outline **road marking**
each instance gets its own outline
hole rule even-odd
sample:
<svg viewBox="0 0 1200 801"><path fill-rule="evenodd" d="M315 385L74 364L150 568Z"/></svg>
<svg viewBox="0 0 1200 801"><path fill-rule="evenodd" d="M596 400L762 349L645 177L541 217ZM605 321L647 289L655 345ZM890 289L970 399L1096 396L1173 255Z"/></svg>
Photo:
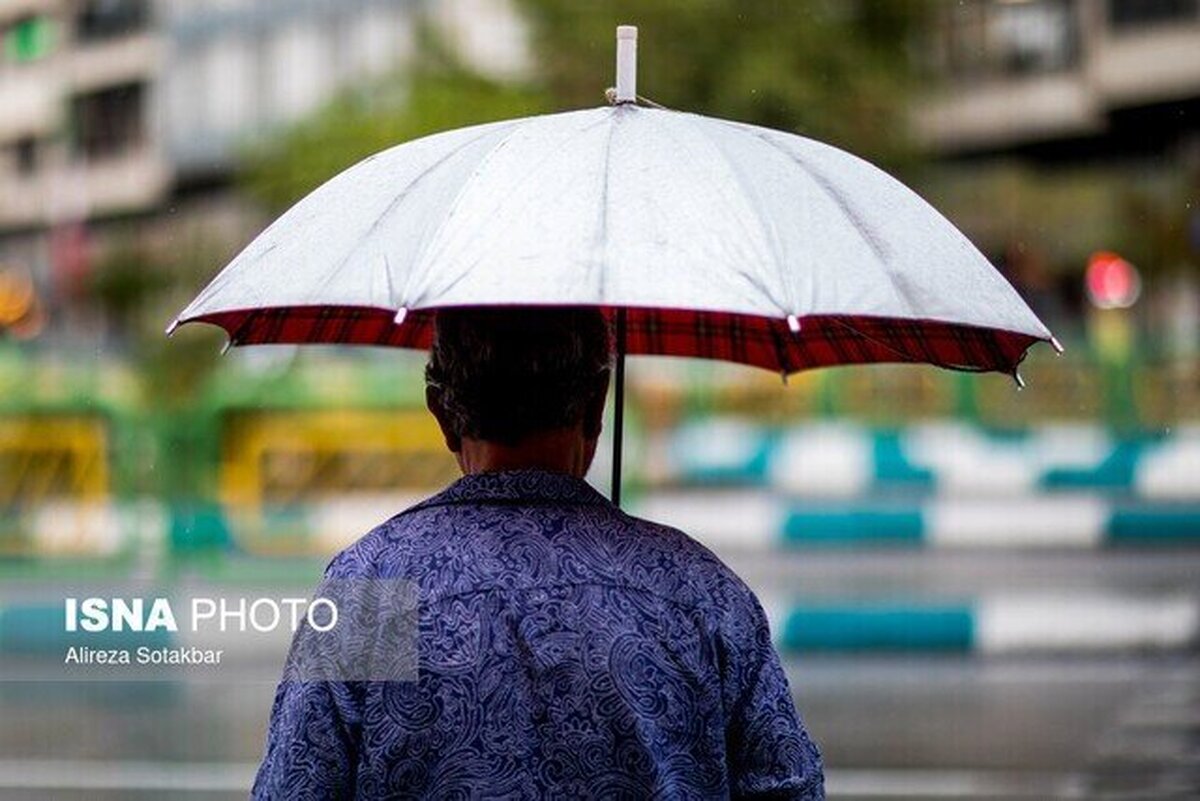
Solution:
<svg viewBox="0 0 1200 801"><path fill-rule="evenodd" d="M1200 605L1195 598L1184 596L1148 599L1111 594L1065 594L985 597L976 604L976 648L987 653L1030 651L1083 651L1161 648L1185 648L1194 644L1200 631Z"/></svg>
<svg viewBox="0 0 1200 801"><path fill-rule="evenodd" d="M853 797L857 799L980 799L1007 798L1066 799L1087 797L1088 781L1084 775L1072 773L1035 773L988 771L918 770L831 770L826 773L826 790L830 797Z"/></svg>
<svg viewBox="0 0 1200 801"><path fill-rule="evenodd" d="M1015 503L1012 499L984 500L939 499L924 507L927 540L933 547L1062 547L1095 548L1101 545L1111 506L1100 497L1080 496L1031 496Z"/></svg>
<svg viewBox="0 0 1200 801"><path fill-rule="evenodd" d="M178 762L4 759L0 761L0 789L83 790L116 790L245 793L252 785L257 765L243 762ZM1084 798L1087 779L1076 773L1051 774L985 771L892 770L832 770L827 773L826 787L830 795L853 796L866 799L925 798L973 799L1000 796L1015 798Z"/></svg>
<svg viewBox="0 0 1200 801"><path fill-rule="evenodd" d="M186 792L230 792L247 793L252 784L258 765L247 763L68 760L0 759L0 789L88 790L126 790Z"/></svg>

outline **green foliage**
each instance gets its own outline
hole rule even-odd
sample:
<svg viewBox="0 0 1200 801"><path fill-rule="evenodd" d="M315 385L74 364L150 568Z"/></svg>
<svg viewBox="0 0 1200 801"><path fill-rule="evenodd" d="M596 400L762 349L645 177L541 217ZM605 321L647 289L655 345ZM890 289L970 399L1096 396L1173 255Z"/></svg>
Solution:
<svg viewBox="0 0 1200 801"><path fill-rule="evenodd" d="M935 206L946 211L954 223L970 232L977 245L996 255L1013 246L1035 251L1045 257L1050 273L1081 274L1091 254L1099 250L1115 250L1135 263L1147 279L1196 266L1198 254L1190 241L1189 223L1196 182L1185 173L1165 166L1131 171L1126 168L1095 164L1045 170L1035 168L1010 158L946 166L925 171L921 188Z"/></svg>
<svg viewBox="0 0 1200 801"><path fill-rule="evenodd" d="M548 98L536 91L487 79L453 64L433 64L403 77L395 76L380 84L342 95L322 111L283 133L278 139L249 148L244 157L246 188L273 211L283 210L334 175L366 157L388 147L443 130L543 112L549 108ZM389 82L404 91L389 91Z"/></svg>
<svg viewBox="0 0 1200 801"><path fill-rule="evenodd" d="M585 3L562 0L519 0L530 18L542 74L556 100L564 106L586 106L600 103L603 88L611 85L615 26L623 23L639 25L639 93L671 108L750 122L815 137L886 163L898 163L911 151L904 119L915 76L908 50L927 11L922 0L701 0L683 3L672 0L605 0Z"/></svg>
<svg viewBox="0 0 1200 801"><path fill-rule="evenodd" d="M108 320L126 334L134 333L139 318L152 299L169 284L168 274L144 245L137 244L132 238L121 238L102 255L89 277L86 289L97 307L104 312Z"/></svg>
<svg viewBox="0 0 1200 801"><path fill-rule="evenodd" d="M143 399L155 407L172 408L193 402L217 363L220 340L214 330L185 330L169 341L162 333L170 312L179 309L211 273L214 264L221 264L228 255L197 234L156 243L134 226L118 233L100 255L85 287L91 306L102 313L110 331L130 357L142 378Z"/></svg>
<svg viewBox="0 0 1200 801"><path fill-rule="evenodd" d="M268 142L247 149L243 162L246 187L272 211L281 210L356 161L387 147L437 131L523 115L599 105L613 80L615 26L624 23L641 25L640 93L669 107L745 121L816 136L893 167L912 153L904 119L915 76L907 50L926 10L924 0L801 0L770 2L763 0L611 0L590 3L571 0L518 0L532 30L535 87L488 79L463 66L428 27L421 33L415 71L341 96L325 109Z"/></svg>

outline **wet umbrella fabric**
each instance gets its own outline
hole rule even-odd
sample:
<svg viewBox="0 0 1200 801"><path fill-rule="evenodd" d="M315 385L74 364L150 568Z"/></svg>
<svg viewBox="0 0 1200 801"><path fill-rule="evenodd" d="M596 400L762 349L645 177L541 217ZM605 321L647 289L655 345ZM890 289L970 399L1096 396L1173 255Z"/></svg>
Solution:
<svg viewBox="0 0 1200 801"><path fill-rule="evenodd" d="M670 354L735 361L786 373L833 364L902 361L973 370L1013 372L1029 345L1052 336L1005 280L963 235L915 193L863 160L824 144L778 131L684 113L622 104L596 109L535 117L457 130L400 145L361 162L314 191L259 236L180 314L175 323L204 321L224 327L234 345L270 343L341 343L427 348L431 330L428 311L446 306L583 304L627 309L627 352Z"/></svg>

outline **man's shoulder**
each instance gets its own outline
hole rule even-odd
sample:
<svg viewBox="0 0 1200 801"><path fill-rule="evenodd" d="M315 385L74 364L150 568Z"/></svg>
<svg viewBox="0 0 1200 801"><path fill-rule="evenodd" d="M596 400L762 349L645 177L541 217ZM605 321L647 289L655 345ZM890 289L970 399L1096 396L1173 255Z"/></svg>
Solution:
<svg viewBox="0 0 1200 801"><path fill-rule="evenodd" d="M559 508L549 515L546 507L525 508L519 505L479 508L431 505L423 501L383 521L335 556L326 571L328 578L420 576L425 561L446 549L466 556L472 547L463 540L470 537L481 514L487 518L482 528L498 534L498 540L509 536L513 548L572 565L575 581L590 573L596 580L611 581L670 597L679 602L717 608L725 616L751 612L758 601L743 580L710 549L677 527L632 515L609 505L586 505ZM527 549L525 537L544 536L546 549ZM503 519L511 516L521 523L514 526Z"/></svg>
<svg viewBox="0 0 1200 801"><path fill-rule="evenodd" d="M326 576L330 578L345 578L378 577L378 573L387 568L387 563L405 551L405 541L418 530L425 508L423 500L397 513L370 529L351 544L340 551L332 558L326 569Z"/></svg>
<svg viewBox="0 0 1200 801"><path fill-rule="evenodd" d="M706 606L711 606L726 614L739 614L751 611L757 604L757 598L745 582L713 551L681 529L664 523L621 513L628 522L631 531L635 532L639 555L644 564L668 567L670 571L686 578L696 593L697 599Z"/></svg>

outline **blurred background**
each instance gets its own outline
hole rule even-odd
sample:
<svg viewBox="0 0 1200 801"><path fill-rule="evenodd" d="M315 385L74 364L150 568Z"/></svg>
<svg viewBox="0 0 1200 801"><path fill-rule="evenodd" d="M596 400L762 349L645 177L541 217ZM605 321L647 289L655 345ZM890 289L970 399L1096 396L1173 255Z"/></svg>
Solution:
<svg viewBox="0 0 1200 801"><path fill-rule="evenodd" d="M612 80L614 25L641 26L640 91L667 106L815 136L881 164L920 192L969 234L1065 344L1063 357L1039 345L1023 365L1024 392L1009 379L894 366L829 370L781 380L747 368L663 359L633 359L627 474L631 509L681 526L719 552L763 597L803 716L826 753L832 798L1200 798L1200 84L1199 0L621 0L0 0L0 798L243 798L259 757L273 686L240 677L136 685L40 683L4 671L25 654L54 652L64 587L114 596L140 588L307 593L334 551L457 475L422 404L421 354L277 346L220 353L220 331L183 329L168 343L162 328L222 265L283 209L339 170L384 147L434 131L498 118L598 105ZM602 456L593 477L604 488L608 467Z"/></svg>

